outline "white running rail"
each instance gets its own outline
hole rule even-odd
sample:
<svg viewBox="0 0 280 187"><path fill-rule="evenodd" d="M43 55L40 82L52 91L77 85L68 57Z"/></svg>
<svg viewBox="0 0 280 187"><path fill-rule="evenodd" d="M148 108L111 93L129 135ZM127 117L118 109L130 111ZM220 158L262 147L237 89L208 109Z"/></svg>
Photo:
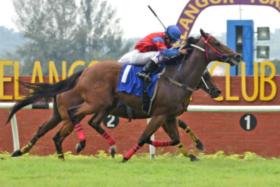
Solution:
<svg viewBox="0 0 280 187"><path fill-rule="evenodd" d="M189 105L188 108L188 112L280 112L280 105ZM15 114L11 121L12 134L13 138L13 144L14 150L16 150L20 148L19 136L16 117ZM29 105L23 108L26 109L44 109L53 108L53 103L49 103L45 105ZM0 109L8 109L12 108L15 104L15 102L0 102ZM153 155L154 153L155 155L155 149L151 145L150 149Z"/></svg>
<svg viewBox="0 0 280 187"><path fill-rule="evenodd" d="M13 140L13 150L15 151L19 149L20 149L19 135L17 122L16 115L14 115L11 120L11 128ZM45 105L29 105L23 108L26 109L44 109L53 108L53 103L49 103ZM8 109L12 108L15 104L15 102L0 102L0 109Z"/></svg>

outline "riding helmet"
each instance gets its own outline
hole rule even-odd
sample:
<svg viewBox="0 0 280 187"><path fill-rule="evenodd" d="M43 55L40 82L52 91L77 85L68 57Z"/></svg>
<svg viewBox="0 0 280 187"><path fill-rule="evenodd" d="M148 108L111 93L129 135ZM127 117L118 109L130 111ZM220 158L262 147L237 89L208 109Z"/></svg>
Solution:
<svg viewBox="0 0 280 187"><path fill-rule="evenodd" d="M175 41L179 40L182 33L179 28L179 27L175 25L171 25L167 27L166 32L167 36L172 40L170 41Z"/></svg>

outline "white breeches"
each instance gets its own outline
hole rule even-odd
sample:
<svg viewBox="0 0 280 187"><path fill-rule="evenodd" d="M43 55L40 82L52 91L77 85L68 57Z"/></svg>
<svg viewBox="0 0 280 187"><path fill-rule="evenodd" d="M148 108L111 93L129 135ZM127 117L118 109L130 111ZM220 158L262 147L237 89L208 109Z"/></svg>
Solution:
<svg viewBox="0 0 280 187"><path fill-rule="evenodd" d="M157 63L158 63L159 59L158 61L159 52L158 51L142 52L137 51L139 50L134 49L134 50L127 53L122 56L118 61L120 63L124 63L138 65L143 65L150 61L151 59Z"/></svg>

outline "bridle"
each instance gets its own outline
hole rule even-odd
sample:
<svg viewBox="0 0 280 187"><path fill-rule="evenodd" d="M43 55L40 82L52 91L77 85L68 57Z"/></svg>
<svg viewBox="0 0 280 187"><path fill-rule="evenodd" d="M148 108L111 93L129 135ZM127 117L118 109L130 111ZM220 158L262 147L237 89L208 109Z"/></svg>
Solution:
<svg viewBox="0 0 280 187"><path fill-rule="evenodd" d="M209 63L210 62L209 57L209 52L212 50L215 54L220 60L224 61L228 59L228 57L222 53L222 52L212 45L209 41L213 38L214 38L213 36L209 35L206 37L202 35L203 42L205 46L205 49L202 47L195 44L190 44L190 46L199 50L204 53L205 53L205 58L207 63ZM167 76L164 76L168 81L174 85L175 85L185 90L193 92L194 91L198 89L199 88L192 88L187 85L185 85L175 80L174 79ZM210 89L209 88L205 80L203 79L202 78L204 85L205 83L206 88Z"/></svg>
<svg viewBox="0 0 280 187"><path fill-rule="evenodd" d="M213 38L214 38L213 36L209 35L208 37L202 36L201 37L203 38L203 42L205 45L205 49L200 46L199 46L195 44L193 44L189 45L205 53L205 56L206 62L210 63L209 56L210 51L213 51L216 56L222 61L227 61L229 60L227 55L225 55L218 49L212 45L209 41Z"/></svg>

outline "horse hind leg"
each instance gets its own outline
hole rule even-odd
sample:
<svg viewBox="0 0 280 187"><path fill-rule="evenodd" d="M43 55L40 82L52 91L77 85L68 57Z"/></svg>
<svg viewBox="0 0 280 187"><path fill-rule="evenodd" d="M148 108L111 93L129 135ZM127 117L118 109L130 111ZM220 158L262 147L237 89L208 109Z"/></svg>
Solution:
<svg viewBox="0 0 280 187"><path fill-rule="evenodd" d="M68 112L69 117L71 122L75 125L78 124L84 117L86 115L81 112L79 114L78 111L83 105L77 105L79 106L70 107L67 112Z"/></svg>
<svg viewBox="0 0 280 187"><path fill-rule="evenodd" d="M184 130L190 137L192 140L192 141L196 143L196 146L197 150L202 151L204 150L204 147L201 141L200 140L193 132L188 126L186 123L181 120L178 120L178 126ZM183 155L190 158L191 161L195 161L199 160L196 155L198 154L197 151L191 150L193 151L187 151L187 150L183 144L179 144L178 147L178 148Z"/></svg>
<svg viewBox="0 0 280 187"><path fill-rule="evenodd" d="M108 113L106 111L106 107L104 107L105 109L102 110L94 114L92 118L90 119L88 123L91 127L95 129L97 133L98 133L104 138L107 140L109 145L110 145L109 152L113 158L115 155L116 150L115 143L115 142L107 132L102 128L100 124L102 120ZM93 106L88 104L89 103L83 103L82 105L70 108L68 111L69 117L72 122L74 125L80 121L79 114L80 116L83 114L88 113L91 111L97 111ZM81 141L77 146L76 148L77 152L81 151L84 148L85 144L81 144Z"/></svg>
<svg viewBox="0 0 280 187"><path fill-rule="evenodd" d="M64 154L62 148L62 144L64 140L73 130L75 125L81 121L84 118L85 114L81 113L77 115L77 111L81 108L79 107L83 106L82 104L77 106L71 107L67 110L68 116L64 119L63 124L61 128L56 134L53 138L53 139L58 157L59 159L63 159L64 161ZM85 141L83 145L82 143L81 146L85 147ZM82 147L79 148L82 149Z"/></svg>
<svg viewBox="0 0 280 187"><path fill-rule="evenodd" d="M92 118L95 120L90 120L90 125L93 126L98 133L102 133L103 136L110 137L100 126L101 121L107 113L106 111L110 108L111 105L110 102L103 102L100 106L100 102L99 104L94 102L90 103L86 102L83 102L82 104L75 106L71 107L67 110L68 118L69 122L71 123L73 127L82 120L84 116L91 113L95 113L94 117ZM64 158L62 148L62 142L64 138L61 134L65 130L61 130L61 131L57 133L55 137L53 138L57 152L59 158L63 159ZM85 140L84 142L80 142L76 148L77 152L81 151L85 146ZM68 135L64 133L67 137ZM114 150L113 147L112 150ZM72 128L71 131L73 130Z"/></svg>
<svg viewBox="0 0 280 187"><path fill-rule="evenodd" d="M77 154L79 154L83 149L84 151L84 149L86 145L86 140L84 131L82 127L81 123L79 123L74 126L74 130L79 140L79 143L76 144L75 149Z"/></svg>
<svg viewBox="0 0 280 187"><path fill-rule="evenodd" d="M60 121L61 123L61 119L59 115L55 110L52 116L48 121L44 123L40 126L35 134L29 142L29 143L24 146L20 149L15 151L11 154L12 157L16 157L21 156L26 153L28 153L40 138L48 132L59 124Z"/></svg>
<svg viewBox="0 0 280 187"><path fill-rule="evenodd" d="M79 116L82 117L88 114L95 114L89 122L90 127L91 126L108 141L112 155L113 157L115 153L115 142L110 136L100 125L101 122L103 118L107 115L109 110L111 109L114 104L113 100L114 101L110 86L106 85L103 88L97 92L92 87L83 94L87 96L85 101L81 104L78 106L73 107L68 110L68 114L70 119L74 125L78 123L80 120ZM99 94L102 93L104 94Z"/></svg>
<svg viewBox="0 0 280 187"><path fill-rule="evenodd" d="M181 143L180 143L178 130L177 126L175 127L173 126L172 128L168 126L168 123L166 123L163 125L163 129L167 134L173 141L172 141L169 143L171 146L172 142L176 142L172 144L174 145L178 145L177 146L179 150L184 156L189 157L189 155L185 148L184 149L184 145ZM155 144L154 142L153 144Z"/></svg>
<svg viewBox="0 0 280 187"><path fill-rule="evenodd" d="M177 125L177 121L175 117L171 117L173 118L168 118L164 124L162 125L163 129L167 134L170 137L171 141L151 141L150 144L156 147L160 147L173 146L178 145L177 147L184 156L189 157L191 161L195 161L198 160L196 156L194 154L190 153L187 152L182 143L180 143L180 138Z"/></svg>
<svg viewBox="0 0 280 187"><path fill-rule="evenodd" d="M192 141L196 143L196 148L201 151L204 151L204 146L200 139L196 136L190 127L183 121L179 119L178 122L178 126L184 130L189 136L192 140Z"/></svg>
<svg viewBox="0 0 280 187"><path fill-rule="evenodd" d="M176 118L174 117L170 117L172 118L168 118L162 126L164 130L167 134L170 137L171 141L150 141L149 143L154 146L156 147L160 147L173 146L178 145L180 143L180 139L178 129L176 125Z"/></svg>
<svg viewBox="0 0 280 187"><path fill-rule="evenodd" d="M60 159L64 160L64 155L62 147L62 144L64 140L73 130L75 125L79 123L84 117L86 114L90 112L90 105L86 104L88 103L83 102L83 103L77 106L70 107L67 111L65 117L64 115L64 119L63 124L61 128L56 134L53 138L53 139L58 157ZM80 152L85 146L85 141L83 142L79 142L81 143L77 145L80 146L82 146L75 149L77 150L75 151Z"/></svg>
<svg viewBox="0 0 280 187"><path fill-rule="evenodd" d="M102 99L97 100L99 99L93 97L89 99L93 102L85 102L78 106L73 108L69 109L68 113L71 120L74 124L77 123L77 116L90 114L94 112L94 116L89 120L88 124L92 127L104 138L105 138L110 146L109 151L112 157L114 157L116 151L115 142L111 137L101 126L101 122L108 113L113 104L113 100L112 97L108 96L109 97L103 97L107 99L106 100Z"/></svg>
<svg viewBox="0 0 280 187"><path fill-rule="evenodd" d="M96 113L88 122L89 125L96 130L96 132L102 136L104 138L105 138L110 146L109 148L109 152L114 159L116 152L115 140L102 128L100 124L102 120L107 114L108 113L104 111L102 112L103 111ZM74 124L80 121L77 119L76 112L78 108L74 108L74 109L68 111L71 120ZM76 146L76 152L78 153L82 151L85 147L85 145L86 141L84 137ZM78 129L78 128L81 130L80 124L79 124L74 127Z"/></svg>
<svg viewBox="0 0 280 187"><path fill-rule="evenodd" d="M64 160L64 155L62 147L62 144L65 139L73 130L73 128L74 128L72 123L71 122L71 121L66 120L62 122L64 123L63 124L61 128L56 134L53 138L53 139L55 146L58 157L60 159Z"/></svg>
<svg viewBox="0 0 280 187"><path fill-rule="evenodd" d="M114 139L102 128L100 124L101 124L102 119L108 114L106 111L101 111L92 117L88 122L89 125L96 130L97 133L101 135L104 139L106 139L110 147L109 148L109 152L113 159L115 157L116 151L116 147L115 143L116 143Z"/></svg>

